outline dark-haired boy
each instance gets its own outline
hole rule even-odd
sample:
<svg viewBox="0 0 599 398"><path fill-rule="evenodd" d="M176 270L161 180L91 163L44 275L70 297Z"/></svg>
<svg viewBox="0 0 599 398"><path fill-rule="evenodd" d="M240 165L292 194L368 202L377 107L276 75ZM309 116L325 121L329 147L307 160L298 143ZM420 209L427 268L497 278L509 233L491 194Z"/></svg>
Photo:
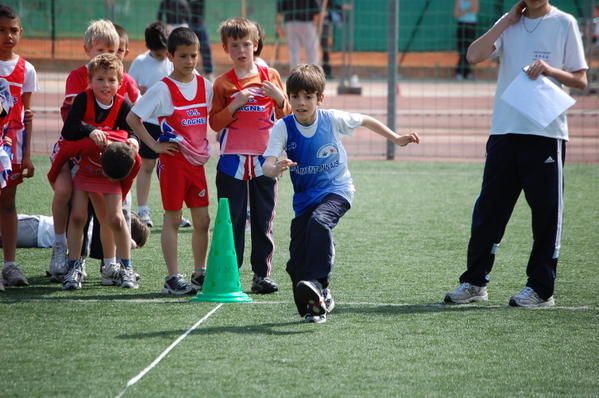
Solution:
<svg viewBox="0 0 599 398"><path fill-rule="evenodd" d="M153 151L159 154L158 171L164 215L164 221L161 236L162 249L168 272L162 292L175 295L192 294L202 286L205 274L208 243L208 232L210 221L208 210L209 198L204 167L210 156L210 150L207 138L207 127L208 111L212 98L212 87L210 82L199 75L195 70L199 55L199 44L197 36L190 28L181 27L174 30L169 36L167 46L169 59L173 62L174 69L172 73L151 87L133 108L127 117L127 121L141 140ZM181 219L183 202L190 208L193 224L191 245L194 261L194 269L191 285L179 272L177 249L177 235ZM141 122L152 118L158 118L162 133L166 136L175 137L175 141L158 142L150 134Z"/></svg>
<svg viewBox="0 0 599 398"><path fill-rule="evenodd" d="M20 40L23 30L20 19L13 9L5 5L0 5L0 125L1 131L0 146L5 146L4 152L10 156L10 174L4 174L8 178L0 184L0 227L4 241L3 249L4 261L0 281L4 279L4 285L11 286L19 286L28 285L28 281L20 268L16 264L17 220L17 215L15 202L17 186L26 178L33 177L34 167L30 156L32 125L30 117L25 121L25 114L31 115L30 105L32 92L37 91L37 83L36 72L33 66L14 51Z"/></svg>
<svg viewBox="0 0 599 398"><path fill-rule="evenodd" d="M149 24L144 31L145 44L149 51L136 57L129 69L129 73L135 80L143 95L153 85L172 73L173 69L172 63L167 56L167 27L163 22L157 21ZM140 145L140 155L142 159L142 167L136 181L136 191L139 217L147 226L152 227L151 211L148 205L149 194L151 186L152 174L158 158L158 154L154 152L142 141ZM146 129L156 141L161 133L157 118L152 118L143 122Z"/></svg>
<svg viewBox="0 0 599 398"><path fill-rule="evenodd" d="M263 169L266 176L277 177L288 169L294 189L293 206L296 215L291 224L290 258L287 264L287 271L291 278L294 298L299 314L309 322L321 323L326 321L326 314L332 310L334 302L328 288L334 260L334 247L332 230L350 207L355 191L348 167L347 155L341 141L342 136L351 134L355 128L363 126L401 146L421 142L417 133L398 135L376 119L366 115L319 108L323 100L326 81L323 70L318 65L300 65L292 70L286 81L287 90L293 113L279 121L274 126L264 155L266 159ZM281 158L283 151L287 154L287 158Z"/></svg>

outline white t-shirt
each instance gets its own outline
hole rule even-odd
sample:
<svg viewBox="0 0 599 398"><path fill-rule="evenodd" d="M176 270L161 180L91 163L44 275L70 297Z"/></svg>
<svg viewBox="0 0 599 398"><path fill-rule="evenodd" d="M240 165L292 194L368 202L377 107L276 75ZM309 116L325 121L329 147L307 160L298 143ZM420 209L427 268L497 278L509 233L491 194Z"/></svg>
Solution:
<svg viewBox="0 0 599 398"><path fill-rule="evenodd" d="M132 112L144 121L154 119L163 116L169 116L173 114L174 108L168 87L164 82L160 81L152 86L136 103L132 108ZM191 82L184 83L171 79L177 86L187 100L191 100L196 96L197 88L197 75L195 75ZM212 100L213 94L212 85L208 79L204 79L206 98L209 110Z"/></svg>
<svg viewBox="0 0 599 398"><path fill-rule="evenodd" d="M22 91L24 93L30 93L38 91L39 88L35 69L32 64L25 60L25 77L23 86ZM0 61L0 76L7 76L11 74L14 70L17 64L18 58L8 61Z"/></svg>
<svg viewBox="0 0 599 398"><path fill-rule="evenodd" d="M499 98L522 69L536 60L541 59L553 67L572 72L588 69L585 57L580 33L576 20L570 15L553 7L544 17L530 19L523 16L520 21L508 27L495 43L496 49L492 56L500 56L500 64L496 89L494 110L492 119L491 134L499 135L512 133L519 134L536 135L568 140L568 131L565 113L561 115L544 129L541 128ZM562 85L554 80L555 84Z"/></svg>
<svg viewBox="0 0 599 398"><path fill-rule="evenodd" d="M158 60L151 55L150 51L149 51L136 57L130 67L128 73L136 82L139 88L144 87L146 91L163 78L171 74L173 70L173 65L171 61L166 58L162 60ZM153 118L146 121L150 123L158 124L157 118Z"/></svg>
<svg viewBox="0 0 599 398"><path fill-rule="evenodd" d="M362 114L357 113L353 113L337 110L328 110L332 116L333 128L333 132L340 141L342 136L351 136L354 129L362 125L363 119ZM286 150L287 142L287 129L283 119L279 119L272 128L266 150L263 156L268 157L273 156L278 157ZM313 136L316 132L318 121L318 112L317 117L314 123L308 126L303 126L294 119L297 129L303 136L308 138Z"/></svg>

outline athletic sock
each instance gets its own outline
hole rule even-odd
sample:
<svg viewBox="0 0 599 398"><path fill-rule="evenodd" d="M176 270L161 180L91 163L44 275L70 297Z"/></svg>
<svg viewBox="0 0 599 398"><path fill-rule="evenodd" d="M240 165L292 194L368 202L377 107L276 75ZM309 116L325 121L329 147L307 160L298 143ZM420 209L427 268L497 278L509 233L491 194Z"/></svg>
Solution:
<svg viewBox="0 0 599 398"><path fill-rule="evenodd" d="M63 234L55 234L54 244L55 246L60 245L66 245L66 233L61 233Z"/></svg>
<svg viewBox="0 0 599 398"><path fill-rule="evenodd" d="M113 258L104 258L103 261L103 265L105 266L116 263L117 262L116 257L111 257Z"/></svg>
<svg viewBox="0 0 599 398"><path fill-rule="evenodd" d="M121 259L120 261L124 268L128 269L132 268L131 259Z"/></svg>

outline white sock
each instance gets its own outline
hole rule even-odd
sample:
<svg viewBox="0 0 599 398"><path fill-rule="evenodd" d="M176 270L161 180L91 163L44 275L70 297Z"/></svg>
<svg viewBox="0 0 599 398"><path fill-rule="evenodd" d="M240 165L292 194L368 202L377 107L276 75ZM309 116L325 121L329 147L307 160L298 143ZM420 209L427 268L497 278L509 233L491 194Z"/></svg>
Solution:
<svg viewBox="0 0 599 398"><path fill-rule="evenodd" d="M139 205L138 208L138 214L146 211L148 212L150 211L149 206L145 205Z"/></svg>
<svg viewBox="0 0 599 398"><path fill-rule="evenodd" d="M63 234L55 234L54 245L66 245L66 233L61 233Z"/></svg>
<svg viewBox="0 0 599 398"><path fill-rule="evenodd" d="M4 264L4 268L6 268L10 266L16 266L16 262L14 261L5 261Z"/></svg>
<svg viewBox="0 0 599 398"><path fill-rule="evenodd" d="M103 261L103 265L108 265L116 263L116 257L111 257L113 258L104 258Z"/></svg>

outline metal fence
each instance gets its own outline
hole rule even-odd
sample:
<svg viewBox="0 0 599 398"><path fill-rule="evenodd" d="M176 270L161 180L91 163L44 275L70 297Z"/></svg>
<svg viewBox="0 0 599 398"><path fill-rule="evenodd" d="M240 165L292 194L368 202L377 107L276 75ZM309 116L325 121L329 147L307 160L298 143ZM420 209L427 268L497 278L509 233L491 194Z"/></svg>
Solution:
<svg viewBox="0 0 599 398"><path fill-rule="evenodd" d="M475 66L469 79L456 80L456 21L453 16L453 0L327 0L328 7L336 17L326 21L322 31L329 34L325 41L332 77L328 80L324 106L369 114L403 131L409 130L421 132L423 144L395 151L381 138L361 128L346 143L350 156L377 159L387 158L478 161L482 159L492 113L497 65L495 61L487 61ZM33 107L36 112L33 150L37 153L48 153L62 126L58 112L63 97L66 74L87 61L83 48L83 33L90 20L102 18L112 19L127 29L130 39L127 64L144 51L143 32L146 25L156 19L159 0L90 0L75 2L68 0L12 0L4 2L14 7L22 21L25 35L17 50L37 68L41 90L33 96ZM582 33L589 64L589 88L582 92L571 92L578 102L569 112L570 141L567 153L569 162L599 162L599 99L598 94L599 43L593 41L595 0L552 0L552 4L576 17ZM242 15L259 22L265 30L265 47L261 57L279 70L283 79L288 72L287 44L275 34L277 0L205 0L204 22L209 33L216 75L224 72L231 66L216 33L217 25L226 18ZM484 33L512 5L513 1L481 0L476 34Z"/></svg>

